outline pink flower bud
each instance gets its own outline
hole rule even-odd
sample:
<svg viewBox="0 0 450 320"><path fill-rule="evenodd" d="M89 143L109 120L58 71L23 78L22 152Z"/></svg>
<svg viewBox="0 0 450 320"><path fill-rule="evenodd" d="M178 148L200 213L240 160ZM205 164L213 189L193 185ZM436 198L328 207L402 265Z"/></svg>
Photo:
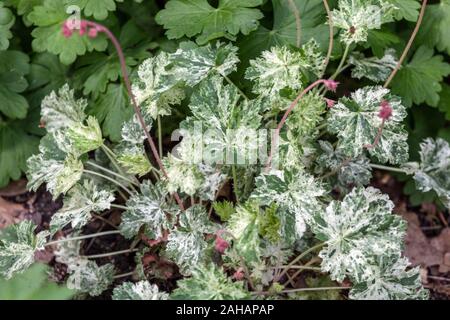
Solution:
<svg viewBox="0 0 450 320"><path fill-rule="evenodd" d="M378 115L381 119L386 120L388 120L392 115L393 110L391 106L388 101L384 100L381 102L380 109Z"/></svg>
<svg viewBox="0 0 450 320"><path fill-rule="evenodd" d="M233 274L233 278L238 281L240 281L244 279L245 273L244 275L244 270L241 268L240 268Z"/></svg>
<svg viewBox="0 0 450 320"><path fill-rule="evenodd" d="M335 92L339 84L340 83L333 80L324 80L324 84L328 90Z"/></svg>
<svg viewBox="0 0 450 320"><path fill-rule="evenodd" d="M92 28L90 29L89 29L88 33L88 37L92 38L96 38L98 34L98 32L97 28Z"/></svg>
<svg viewBox="0 0 450 320"><path fill-rule="evenodd" d="M328 108L332 108L336 103L337 102L331 99L325 98L324 98L328 107Z"/></svg>
<svg viewBox="0 0 450 320"><path fill-rule="evenodd" d="M62 27L62 32L64 36L64 37L69 38L73 35L73 31L68 21L65 21Z"/></svg>
<svg viewBox="0 0 450 320"><path fill-rule="evenodd" d="M219 252L222 255L229 246L229 243L224 239L221 236L222 232L220 231L218 231L216 235L215 244L215 250Z"/></svg>

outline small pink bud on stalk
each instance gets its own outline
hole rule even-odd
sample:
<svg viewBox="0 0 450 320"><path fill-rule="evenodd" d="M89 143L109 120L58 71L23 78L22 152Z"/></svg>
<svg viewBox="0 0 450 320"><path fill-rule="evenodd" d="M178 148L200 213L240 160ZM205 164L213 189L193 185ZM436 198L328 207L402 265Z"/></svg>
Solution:
<svg viewBox="0 0 450 320"><path fill-rule="evenodd" d="M393 110L391 106L387 100L383 100L380 105L380 109L378 115L382 120L380 127L379 126L378 131L373 143L371 144L365 145L364 147L368 149L372 149L378 144L382 134L382 132L384 128L385 122L392 116Z"/></svg>
<svg viewBox="0 0 450 320"><path fill-rule="evenodd" d="M124 82L129 95L131 99L134 110L138 118L140 124L146 136L155 159L161 171L166 178L168 178L168 176L157 149L148 130L138 104L134 96L132 91L124 55L123 50L119 42L112 32L109 29L102 25L88 20L80 20L78 24L71 20L66 20L62 26L62 32L65 38L70 38L77 29L80 36L87 34L91 38L97 37L99 33L104 33L112 42L118 54L119 59ZM185 210L184 205L178 194L175 192L172 194L181 210Z"/></svg>
<svg viewBox="0 0 450 320"><path fill-rule="evenodd" d="M332 108L336 103L336 101L331 99L325 98L324 98L326 102L328 108Z"/></svg>
<svg viewBox="0 0 450 320"><path fill-rule="evenodd" d="M243 268L238 268L234 274L233 273L233 278L238 281L239 281L243 280L245 276Z"/></svg>
<svg viewBox="0 0 450 320"><path fill-rule="evenodd" d="M222 238L223 230L219 230L216 234L215 245L215 250L219 252L222 255L229 246L229 243L224 239Z"/></svg>
<svg viewBox="0 0 450 320"><path fill-rule="evenodd" d="M330 79L319 79L310 85L301 92L291 104L283 116L274 132L272 139L272 143L270 153L265 167L265 171L267 174L270 170L274 153L278 146L278 140L280 132L286 121L289 115L297 105L299 101L303 98L304 95L314 88L320 84L324 84L327 89L334 92L337 88L340 83Z"/></svg>

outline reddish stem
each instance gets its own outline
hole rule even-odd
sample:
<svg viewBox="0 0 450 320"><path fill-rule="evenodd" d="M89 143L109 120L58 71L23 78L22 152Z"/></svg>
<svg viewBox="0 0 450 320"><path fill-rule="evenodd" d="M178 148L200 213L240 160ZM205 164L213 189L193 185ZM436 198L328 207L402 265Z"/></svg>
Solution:
<svg viewBox="0 0 450 320"><path fill-rule="evenodd" d="M418 32L423 19L427 3L427 0L423 0L421 10L413 32L396 66L389 77L386 81L383 88L387 88L392 80L393 79L400 68L409 51L416 36Z"/></svg>
<svg viewBox="0 0 450 320"><path fill-rule="evenodd" d="M106 34L113 44L117 52L119 58L124 81L128 93L131 98L134 110L138 118L139 123L144 131L154 157L160 169L166 178L169 178L159 155L155 144L152 139L146 125L139 106L132 91L131 82L130 82L125 59L123 51L121 46L118 40L110 30L106 27L100 24L90 21L86 20L82 20L81 23L85 23L87 27L91 27L98 32L102 32ZM174 191L173 195L181 210L183 211L185 210L184 205L181 199L178 194ZM93 35L95 33L90 33Z"/></svg>
<svg viewBox="0 0 450 320"><path fill-rule="evenodd" d="M278 140L280 132L284 125L288 117L293 110L306 93L307 93L315 87L322 83L331 91L335 91L338 83L332 80L320 79L310 85L299 94L296 98L290 105L290 106L286 111L274 132L272 140L271 149L266 165L265 172L268 173L270 169L273 156L278 144Z"/></svg>

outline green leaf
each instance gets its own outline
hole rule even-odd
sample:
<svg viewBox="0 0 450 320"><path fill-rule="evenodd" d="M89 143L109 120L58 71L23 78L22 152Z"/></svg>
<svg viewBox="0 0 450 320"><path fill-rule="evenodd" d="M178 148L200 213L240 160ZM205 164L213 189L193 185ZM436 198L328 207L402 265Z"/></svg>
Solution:
<svg viewBox="0 0 450 320"><path fill-rule="evenodd" d="M387 101L392 109L392 116L384 122L384 127L378 142L373 148L367 148L370 155L375 157L382 163L389 162L395 164L400 164L408 161L408 153L407 134L402 124L403 121L406 116L406 111L399 97L390 94L389 90L378 86L372 87L370 86L359 89L351 94L351 98L343 97L339 101L330 111L330 116L328 120L328 130L332 133L336 133L339 139L338 146L348 157L356 158L364 154L366 146L373 144L378 133L382 120L379 116L380 105L383 101Z"/></svg>
<svg viewBox="0 0 450 320"><path fill-rule="evenodd" d="M74 292L67 288L62 286L59 286L55 283L48 280L48 276L49 268L43 264L35 264L22 274L15 277L8 281L0 278L0 286L2 289L0 292L0 300L69 300L74 294Z"/></svg>
<svg viewBox="0 0 450 320"><path fill-rule="evenodd" d="M126 282L119 286L114 289L112 299L115 300L167 300L169 296L168 293L160 292L158 286L150 284L148 281L140 281L136 283Z"/></svg>
<svg viewBox="0 0 450 320"><path fill-rule="evenodd" d="M30 71L29 58L26 54L18 51L0 51L0 112L13 119L24 119L26 116L28 108L28 102L20 93L24 92L28 87L28 83L25 77Z"/></svg>
<svg viewBox="0 0 450 320"><path fill-rule="evenodd" d="M229 220L235 210L233 205L232 202L228 201L224 200L226 201L218 202L214 202L213 204L214 212L220 217L221 221L225 222Z"/></svg>
<svg viewBox="0 0 450 320"><path fill-rule="evenodd" d="M89 113L95 116L102 125L102 131L105 137L109 137L113 141L119 141L122 125L131 119L134 112L129 100L128 94L124 85L122 84L109 84L105 93L100 95L99 98L92 106L89 110Z"/></svg>
<svg viewBox="0 0 450 320"><path fill-rule="evenodd" d="M385 1L373 0L339 0L338 9L332 10L332 17L334 26L343 30L340 35L341 41L348 45L355 43L363 42L367 41L369 30L380 29L382 24L392 21L396 8L395 6Z"/></svg>
<svg viewBox="0 0 450 320"><path fill-rule="evenodd" d="M20 178L23 171L25 171L27 167L26 162L29 157L38 150L39 140L38 138L27 133L24 129L28 124L15 121L14 122L2 123L0 121L0 161L1 165L0 170L0 187L6 186L10 180L16 180Z"/></svg>
<svg viewBox="0 0 450 320"><path fill-rule="evenodd" d="M231 44L226 44L219 42L212 44L210 43L204 46L200 47L191 42L182 42L178 50L174 54L170 55L171 62L174 66L173 72L178 80L184 81L188 86L194 86L206 78L213 72L222 76L226 76L236 70L239 59L237 55L237 48Z"/></svg>
<svg viewBox="0 0 450 320"><path fill-rule="evenodd" d="M365 269L364 277L354 284L349 295L350 299L365 300L427 300L429 295L428 291L423 288L421 282L420 267L409 269L410 264L407 258L394 255L381 254L380 256L375 256L373 264L367 265Z"/></svg>
<svg viewBox="0 0 450 320"><path fill-rule="evenodd" d="M253 33L239 41L240 55L244 61L257 57L262 51L267 50L274 46L280 46L288 45L297 46L298 33L296 20L288 1L282 0L272 0L273 9L274 13L272 30L262 25ZM315 39L323 51L327 50L329 38L329 27L324 23L326 20L326 12L323 5L323 1L319 0L312 0L308 1L298 0L293 0L301 16L301 44L307 43L311 39Z"/></svg>
<svg viewBox="0 0 450 320"><path fill-rule="evenodd" d="M177 284L179 286L174 291L170 297L176 300L237 300L249 298L249 293L244 288L244 282L233 282L217 267L213 264L209 264L208 266L198 266L193 269L192 273L192 277L179 280Z"/></svg>
<svg viewBox="0 0 450 320"><path fill-rule="evenodd" d="M66 66L60 63L58 57L49 53L43 53L41 54L37 54L33 56L28 77L29 84L28 91L32 92L29 97L29 99L31 106L40 106L43 99L53 91L56 91L64 86L68 81L69 76L68 74L69 68Z"/></svg>
<svg viewBox="0 0 450 320"><path fill-rule="evenodd" d="M406 228L405 222L398 216L391 213L394 205L389 199L387 195L383 195L379 190L370 187L366 188L356 188L350 193L345 196L342 202L332 201L325 211L320 212L314 216L311 227L317 238L326 244L319 254L322 259L321 269L325 272L329 272L333 280L342 281L349 275L356 279L365 274L365 270L372 257L376 256L387 255L391 253L400 255Z"/></svg>
<svg viewBox="0 0 450 320"><path fill-rule="evenodd" d="M442 86L442 90L440 94L440 97L438 107L441 112L445 113L446 119L450 121L450 85L443 83Z"/></svg>
<svg viewBox="0 0 450 320"><path fill-rule="evenodd" d="M98 188L92 180L84 180L82 184L80 183L70 190L64 199L64 204L62 208L52 216L50 224L50 231L54 234L69 224L70 224L73 229L79 229L86 225L92 217L91 212L99 213L110 208L110 204L115 200L114 196L111 191L103 190Z"/></svg>
<svg viewBox="0 0 450 320"><path fill-rule="evenodd" d="M204 234L208 233L210 234L215 232L216 226L208 220L208 215L205 208L199 205L191 207L181 214L179 218L179 227L171 232L169 235L165 254L179 266L180 270L183 274L190 274L192 271L192 266L197 266L205 262L206 255L207 243L204 238Z"/></svg>
<svg viewBox="0 0 450 320"><path fill-rule="evenodd" d="M246 35L255 30L258 26L258 20L264 16L259 10L254 8L262 4L263 0L248 0L244 2L236 0L220 0L218 4L217 8L211 6L207 0L171 0L166 5L165 9L159 12L156 16L157 23L162 24L167 31L166 34L169 39L178 39L184 36L190 37L197 36L197 43L204 44L211 40L224 37L230 40L235 40L236 36L240 32Z"/></svg>
<svg viewBox="0 0 450 320"><path fill-rule="evenodd" d="M25 25L28 26L32 25L28 18L29 13L32 11L34 6L42 5L42 4L44 0L5 0L4 2L7 6L11 6L16 8L17 10L17 14L23 16L23 20Z"/></svg>
<svg viewBox="0 0 450 320"><path fill-rule="evenodd" d="M396 20L399 20L404 19L408 21L415 22L417 19L419 15L419 10L421 7L420 1L416 0L385 0L395 6L398 10L395 11L394 16ZM426 11L428 11L430 7L428 7Z"/></svg>
<svg viewBox="0 0 450 320"><path fill-rule="evenodd" d="M138 234L141 227L145 227L144 231L147 236L152 239L156 239L162 237L165 230L170 230L173 226L177 213L177 209L166 200L168 193L167 189L163 183L153 185L150 180L146 180L142 183L140 193L132 195L127 201L126 205L128 209L123 213L120 228L121 233L127 238L131 238Z"/></svg>
<svg viewBox="0 0 450 320"><path fill-rule="evenodd" d="M420 146L420 156L421 160L419 170L415 171L414 179L416 183L417 188L423 192L427 192L431 190L434 190L444 205L450 209L450 147L448 142L438 137L435 142L432 138L427 138Z"/></svg>
<svg viewBox="0 0 450 320"><path fill-rule="evenodd" d="M15 21L15 17L11 10L5 7L4 8L4 3L0 3L0 51L8 49L9 45L9 39L11 39L13 35L10 30L13 25L14 25Z"/></svg>
<svg viewBox="0 0 450 320"><path fill-rule="evenodd" d="M399 43L401 39L396 34L392 33L389 29L385 28L381 28L381 30L370 30L368 34L367 43L365 47L370 47L374 55L380 58L384 55L386 48L390 48Z"/></svg>
<svg viewBox="0 0 450 320"><path fill-rule="evenodd" d="M48 232L41 232L35 236L35 230L37 226L31 220L24 220L17 224L13 224L5 229L0 231L0 274L9 279L16 273L21 273L34 263L34 256L36 251L44 249Z"/></svg>
<svg viewBox="0 0 450 320"><path fill-rule="evenodd" d="M80 7L83 11L85 15L89 17L92 16L97 20L103 20L107 18L109 12L112 12L116 10L116 2L123 2L123 0L65 0L67 5L74 5Z"/></svg>
<svg viewBox="0 0 450 320"><path fill-rule="evenodd" d="M62 63L67 65L72 63L76 60L77 56L83 55L87 52L98 51L104 51L107 47L108 43L106 37L102 34L93 39L85 36L81 36L77 33L73 34L71 38L66 38L62 32L62 26L64 22L69 16L66 12L66 6L65 1L57 0L45 0L42 5L35 6L27 18L37 27L32 32L33 40L32 44L34 51L41 52L47 51L59 56Z"/></svg>
<svg viewBox="0 0 450 320"><path fill-rule="evenodd" d="M436 47L440 51L445 51L450 55L450 40L448 34L448 26L450 23L450 0L441 0L440 3L431 4L427 5L422 25L417 37L417 41L430 47Z"/></svg>
<svg viewBox="0 0 450 320"><path fill-rule="evenodd" d="M434 55L433 49L421 45L416 51L413 57L409 63L401 68L392 82L392 92L402 97L406 106L410 106L414 103L415 104L425 103L431 106L437 106L439 99L439 93L442 89L441 83L446 76L450 74L450 64L446 63L442 55Z"/></svg>
<svg viewBox="0 0 450 320"><path fill-rule="evenodd" d="M352 70L352 77L359 79L366 78L372 81L377 82L385 81L389 76L396 66L398 62L396 57L396 53L394 49L386 49L386 50L382 58L373 57L367 58L361 53L357 53L350 56L349 61L354 67Z"/></svg>

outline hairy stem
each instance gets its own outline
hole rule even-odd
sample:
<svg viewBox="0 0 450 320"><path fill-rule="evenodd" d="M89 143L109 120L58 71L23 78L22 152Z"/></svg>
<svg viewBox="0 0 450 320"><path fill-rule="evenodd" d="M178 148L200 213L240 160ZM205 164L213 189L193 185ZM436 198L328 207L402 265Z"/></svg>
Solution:
<svg viewBox="0 0 450 320"><path fill-rule="evenodd" d="M352 288L348 286L338 286L336 287L318 287L306 288L302 288L283 290L278 293L293 293L298 292L317 291L337 290L347 290ZM254 292L251 294L256 295L272 295L273 293L274 292L266 291L263 291L259 292Z"/></svg>
<svg viewBox="0 0 450 320"><path fill-rule="evenodd" d="M228 85L229 84L236 88L240 94L245 100L249 101L249 99L243 91L236 85L234 83L228 76L224 75L221 76L227 81Z"/></svg>
<svg viewBox="0 0 450 320"><path fill-rule="evenodd" d="M266 173L269 172L274 154L278 146L278 140L280 132L284 125L288 117L293 110L306 93L307 93L318 85L322 83L326 83L328 80L321 79L316 81L309 86L301 92L291 104L283 116L274 132L272 139L271 148L269 156L266 163L265 170Z"/></svg>
<svg viewBox="0 0 450 320"><path fill-rule="evenodd" d="M326 69L328 65L332 54L334 43L334 29L331 11L327 0L323 0L323 3L328 16L329 30L329 44L327 53L322 70L322 76L326 71Z"/></svg>
<svg viewBox="0 0 450 320"><path fill-rule="evenodd" d="M121 179L137 186L139 185L134 181L128 178L127 177L113 171L105 168L91 161L90 161L85 162L89 165L94 167L105 172L117 177Z"/></svg>
<svg viewBox="0 0 450 320"><path fill-rule="evenodd" d="M424 16L427 3L427 0L423 0L421 8L416 25L404 50L396 66L386 81L384 85L384 89L388 87L400 68L408 53L419 30Z"/></svg>
<svg viewBox="0 0 450 320"><path fill-rule="evenodd" d="M293 13L295 18L296 28L296 46L299 47L300 47L301 43L301 31L302 33L301 26L301 20L300 13L294 1L292 0L288 0L289 5L291 10Z"/></svg>
<svg viewBox="0 0 450 320"><path fill-rule="evenodd" d="M232 169L233 183L233 188L237 203L238 201L239 203L238 189L237 191L238 180L237 176L236 167L235 165L232 165Z"/></svg>
<svg viewBox="0 0 450 320"><path fill-rule="evenodd" d="M278 282L284 274L286 274L290 268L290 267L294 265L299 261L309 254L321 248L326 244L324 243L320 243L308 249L299 255L289 263L286 267L274 281L274 282Z"/></svg>
<svg viewBox="0 0 450 320"><path fill-rule="evenodd" d="M45 244L45 246L49 246L66 242L73 241L77 241L91 238L109 235L116 234L120 234L120 231L116 230L111 230L113 231L106 231L93 234L86 235L74 237L66 238L58 240L51 241Z"/></svg>
<svg viewBox="0 0 450 320"><path fill-rule="evenodd" d="M387 171L395 172L398 173L402 173L407 175L411 174L408 171L400 168L397 168L383 165L375 164L370 164L370 167L376 169Z"/></svg>
<svg viewBox="0 0 450 320"><path fill-rule="evenodd" d="M89 259L93 259L109 257L123 254L136 252L139 250L137 249L125 249L127 250L122 250L108 253L98 254L93 255L81 256L81 257Z"/></svg>
<svg viewBox="0 0 450 320"><path fill-rule="evenodd" d="M91 21L86 21L88 25L94 27L101 32L104 32L112 42L117 52L119 59L124 82L129 95L131 99L134 110L137 117L140 125L144 131L154 157L160 169L166 178L169 178L159 155L157 148L154 143L148 129L142 114L140 108L132 91L131 83L129 77L126 65L125 58L123 51L119 42L112 32L109 29L102 25ZM177 203L182 211L185 211L184 205L181 199L178 194L174 191L173 195Z"/></svg>
<svg viewBox="0 0 450 320"><path fill-rule="evenodd" d="M121 183L114 179L110 177L97 172L85 169L83 171L84 173L100 177L111 182L115 184L131 195L133 194L133 192Z"/></svg>
<svg viewBox="0 0 450 320"><path fill-rule="evenodd" d="M125 210L126 210L130 209L126 206L114 204L111 204L111 207L114 208Z"/></svg>
<svg viewBox="0 0 450 320"><path fill-rule="evenodd" d="M112 278L116 279L124 278L127 277L132 276L136 273L133 271L131 272L125 273L116 275Z"/></svg>
<svg viewBox="0 0 450 320"><path fill-rule="evenodd" d="M346 60L350 50L350 44L348 44L345 48L343 55L339 64L335 72L335 73L329 78L334 80L342 71Z"/></svg>
<svg viewBox="0 0 450 320"><path fill-rule="evenodd" d="M162 133L161 118L159 114L157 117L158 136L158 140L159 154L162 155L163 153L162 137Z"/></svg>

